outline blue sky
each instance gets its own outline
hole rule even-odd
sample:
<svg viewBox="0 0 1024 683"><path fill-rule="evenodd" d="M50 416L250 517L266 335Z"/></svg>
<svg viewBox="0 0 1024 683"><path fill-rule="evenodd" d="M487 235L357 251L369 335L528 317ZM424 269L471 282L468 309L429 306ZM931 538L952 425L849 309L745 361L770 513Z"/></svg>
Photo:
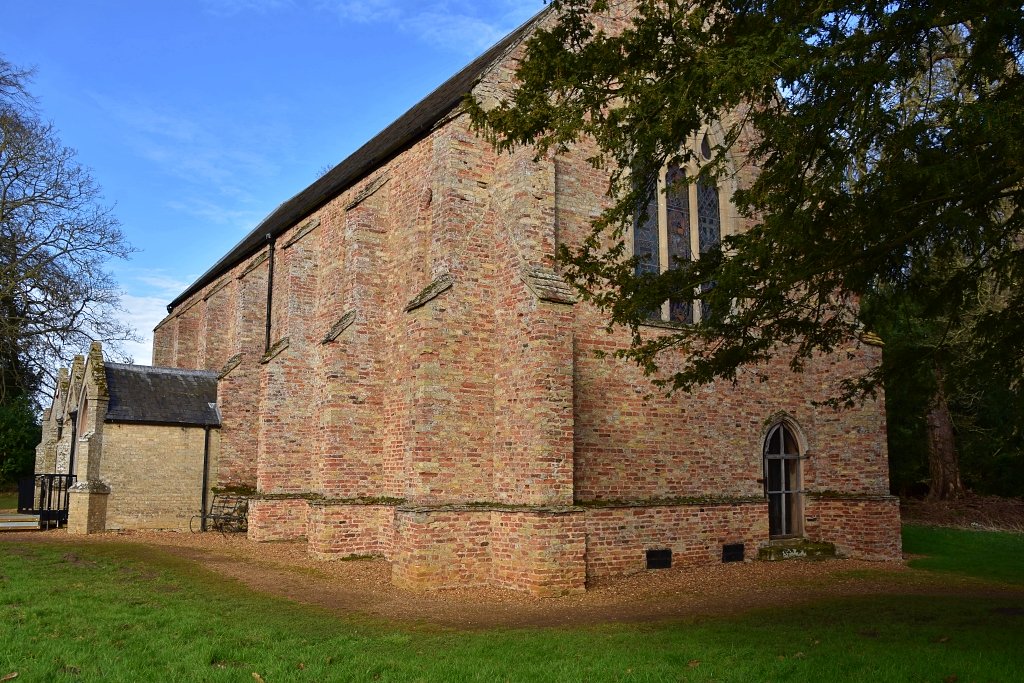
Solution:
<svg viewBox="0 0 1024 683"><path fill-rule="evenodd" d="M179 0L175 1L37 0L6 4L0 30L0 53L16 66L37 68L31 90L37 96L42 115L56 126L63 143L78 150L79 161L92 170L137 252L130 261L111 265L124 293L126 316L146 341L126 347L137 363L150 363L151 329L164 316L166 304L206 270L272 210L335 165L476 56L543 7L543 0L363 0Z"/></svg>

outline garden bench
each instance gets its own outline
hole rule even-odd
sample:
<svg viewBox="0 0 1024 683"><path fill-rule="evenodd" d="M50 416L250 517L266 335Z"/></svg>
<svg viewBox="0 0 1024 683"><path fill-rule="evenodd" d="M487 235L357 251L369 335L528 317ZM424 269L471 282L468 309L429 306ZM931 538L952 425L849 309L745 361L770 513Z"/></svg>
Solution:
<svg viewBox="0 0 1024 683"><path fill-rule="evenodd" d="M192 518L189 528L194 532L202 530L214 529L225 533L230 532L247 532L247 519L249 498L245 496L229 494L215 493L208 513L203 513Z"/></svg>

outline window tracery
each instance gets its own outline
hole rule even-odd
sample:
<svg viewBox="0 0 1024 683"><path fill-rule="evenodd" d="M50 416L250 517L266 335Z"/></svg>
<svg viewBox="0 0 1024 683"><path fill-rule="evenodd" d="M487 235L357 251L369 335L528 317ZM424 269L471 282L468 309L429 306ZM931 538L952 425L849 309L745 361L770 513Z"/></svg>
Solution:
<svg viewBox="0 0 1024 683"><path fill-rule="evenodd" d="M699 177L694 181L686 179L696 177L699 169L696 161L685 165L673 161L662 169L656 182L651 184L651 195L637 212L634 222L632 246L638 275L661 273L697 258L721 244L723 225L721 191L718 185L712 184ZM701 301L700 291L695 291L693 297L681 296L672 298L652 313L652 318L671 322L691 324L708 318L711 314L706 302ZM712 158L712 145L706 131L698 144L699 155L705 162ZM705 283L700 290L707 292L715 283Z"/></svg>

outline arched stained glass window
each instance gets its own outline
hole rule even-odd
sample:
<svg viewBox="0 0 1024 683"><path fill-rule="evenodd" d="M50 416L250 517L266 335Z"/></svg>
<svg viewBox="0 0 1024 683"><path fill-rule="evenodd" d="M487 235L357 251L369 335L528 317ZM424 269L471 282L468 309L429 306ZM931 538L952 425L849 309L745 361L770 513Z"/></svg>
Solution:
<svg viewBox="0 0 1024 683"><path fill-rule="evenodd" d="M769 535L773 538L784 538L800 535L802 531L802 495L799 445L792 430L784 423L778 423L770 430L765 440L764 449L764 472L765 490L768 501L769 523Z"/></svg>
<svg viewBox="0 0 1024 683"><path fill-rule="evenodd" d="M722 238L722 217L719 188L702 180L687 182L687 170L677 162L663 168L642 208L638 208L634 221L632 242L637 274L660 273L695 259L719 245ZM697 322L711 315L709 307L700 300L700 292L694 292L692 296L685 295L673 297L652 313L652 318L683 323ZM701 155L710 159L711 149L706 133L701 141ZM715 283L705 283L700 290L707 292Z"/></svg>

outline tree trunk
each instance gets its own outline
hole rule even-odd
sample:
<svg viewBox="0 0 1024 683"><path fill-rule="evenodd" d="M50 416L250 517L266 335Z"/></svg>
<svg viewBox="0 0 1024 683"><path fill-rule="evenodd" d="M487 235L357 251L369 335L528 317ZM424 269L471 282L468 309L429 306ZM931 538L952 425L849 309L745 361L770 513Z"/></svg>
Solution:
<svg viewBox="0 0 1024 683"><path fill-rule="evenodd" d="M936 389L926 419L930 481L929 498L935 500L949 500L963 497L964 491L961 476L952 420L945 394L942 371L935 369Z"/></svg>

